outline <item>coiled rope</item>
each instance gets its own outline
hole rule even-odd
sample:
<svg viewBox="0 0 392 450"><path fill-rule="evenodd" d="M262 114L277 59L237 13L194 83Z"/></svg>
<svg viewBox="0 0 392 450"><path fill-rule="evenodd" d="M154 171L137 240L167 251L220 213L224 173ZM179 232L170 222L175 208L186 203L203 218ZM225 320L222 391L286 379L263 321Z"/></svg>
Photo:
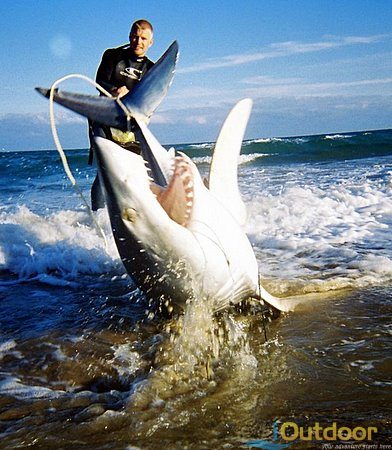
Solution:
<svg viewBox="0 0 392 450"><path fill-rule="evenodd" d="M57 86L66 80L73 78L81 79L91 84L106 96L112 98L112 95L93 80L86 76L79 74L71 74L60 78L53 83L50 89L49 104L50 125L55 145L61 159L63 166L65 172L72 185L86 207L88 213L98 233L104 240L106 251L108 248L108 243L102 227L98 223L82 191L79 187L75 178L69 166L68 161L58 135L54 112L54 96ZM130 112L119 98L115 97L116 101L124 112L129 123L131 117Z"/></svg>

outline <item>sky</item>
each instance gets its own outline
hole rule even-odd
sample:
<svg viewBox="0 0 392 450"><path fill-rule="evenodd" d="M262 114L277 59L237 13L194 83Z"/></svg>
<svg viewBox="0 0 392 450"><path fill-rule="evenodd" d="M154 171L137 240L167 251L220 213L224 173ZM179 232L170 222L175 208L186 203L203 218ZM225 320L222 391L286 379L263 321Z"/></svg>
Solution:
<svg viewBox="0 0 392 450"><path fill-rule="evenodd" d="M0 0L0 32L2 48L0 55L0 150L54 149L48 118L48 101L34 91L35 86L49 87L58 78L73 73L79 73L94 78L104 49L127 43L130 25L135 19L146 18L153 23L155 42L147 55L156 61L174 39L179 42L180 56L174 81L168 94L152 118L150 128L162 144L215 141L226 115L235 102L246 97L253 99L254 105L245 138L253 138L302 135L392 128L392 0L242 0L181 0L149 1L95 0ZM86 119L58 106L56 112L60 137L65 148L88 148ZM95 94L95 90L84 82L71 80L63 83L59 89Z"/></svg>

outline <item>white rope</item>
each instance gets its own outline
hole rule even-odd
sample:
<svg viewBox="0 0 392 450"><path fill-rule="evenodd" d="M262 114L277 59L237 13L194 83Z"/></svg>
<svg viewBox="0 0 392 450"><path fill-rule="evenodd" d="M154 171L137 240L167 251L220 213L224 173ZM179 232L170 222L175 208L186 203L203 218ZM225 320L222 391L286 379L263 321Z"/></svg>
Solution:
<svg viewBox="0 0 392 450"><path fill-rule="evenodd" d="M50 90L49 105L50 121L51 129L56 148L60 155L63 167L72 185L82 200L86 207L92 221L98 232L104 240L106 251L108 248L108 244L104 232L94 216L88 202L77 184L75 177L74 177L70 168L63 148L59 138L56 126L54 112L54 93L57 86L64 81L71 78L78 78L88 82L98 89L102 93L108 97L112 97L110 93L103 88L93 80L86 76L79 74L70 74L59 79L54 82ZM130 119L130 113L126 107L117 96L116 99L117 102L126 115L128 122Z"/></svg>

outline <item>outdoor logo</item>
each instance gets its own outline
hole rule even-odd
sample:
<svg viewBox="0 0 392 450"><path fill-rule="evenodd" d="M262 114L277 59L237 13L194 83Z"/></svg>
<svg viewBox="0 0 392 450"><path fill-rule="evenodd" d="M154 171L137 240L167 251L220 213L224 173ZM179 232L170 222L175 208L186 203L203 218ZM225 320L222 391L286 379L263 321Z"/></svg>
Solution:
<svg viewBox="0 0 392 450"><path fill-rule="evenodd" d="M323 448L333 448L333 443L340 442L354 441L356 443L365 441L370 442L373 438L374 434L378 432L377 427L366 427L357 426L352 428L345 426L338 426L336 422L326 426L321 426L319 422L315 422L313 426L301 426L293 422L286 422L282 423L275 421L273 425L273 440L252 440L245 443L245 445L251 448L260 448L266 450L279 450L287 448L296 443L305 441L323 444Z"/></svg>

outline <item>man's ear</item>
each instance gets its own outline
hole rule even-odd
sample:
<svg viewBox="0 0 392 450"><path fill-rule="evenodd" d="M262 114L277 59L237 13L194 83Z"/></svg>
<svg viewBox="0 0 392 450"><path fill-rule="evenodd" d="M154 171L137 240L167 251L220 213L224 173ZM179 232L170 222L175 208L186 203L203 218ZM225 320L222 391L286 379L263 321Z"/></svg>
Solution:
<svg viewBox="0 0 392 450"><path fill-rule="evenodd" d="M154 41L155 40L151 39L149 46L150 47L153 45Z"/></svg>

